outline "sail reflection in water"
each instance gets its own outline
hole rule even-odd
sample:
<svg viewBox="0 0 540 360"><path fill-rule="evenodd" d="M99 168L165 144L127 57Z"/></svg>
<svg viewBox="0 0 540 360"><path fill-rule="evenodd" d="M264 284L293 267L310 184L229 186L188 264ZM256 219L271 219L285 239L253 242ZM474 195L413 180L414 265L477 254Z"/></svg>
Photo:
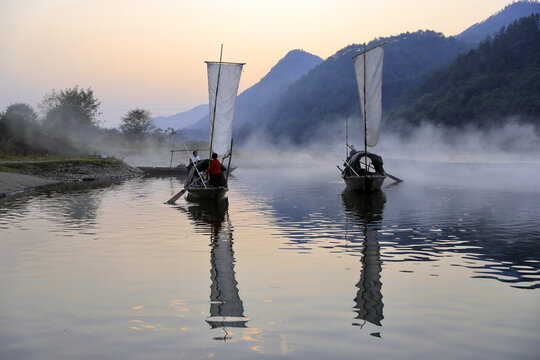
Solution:
<svg viewBox="0 0 540 360"><path fill-rule="evenodd" d="M342 199L345 207L347 219L347 223L359 224L363 228L364 238L364 244L362 252L362 266L360 279L356 286L358 289L355 299L355 305L354 310L357 314L355 319L364 321L352 323L356 326L363 326L367 322L380 326L383 319L383 306L381 288L382 288L381 277L381 271L380 246L377 237L377 232L382 216L384 206L386 199L384 193L380 191L365 193L346 191L342 193Z"/></svg>
<svg viewBox="0 0 540 360"><path fill-rule="evenodd" d="M190 216L194 219L197 227L209 227L210 231L211 248L210 255L211 271L210 316L205 321L213 328L221 328L225 329L225 335L214 339L225 340L229 338L225 328L229 327L244 328L249 319L244 316L243 302L240 298L234 268L235 261L233 247L233 231L228 212L228 202L226 198L221 201L207 204L203 203L189 207Z"/></svg>

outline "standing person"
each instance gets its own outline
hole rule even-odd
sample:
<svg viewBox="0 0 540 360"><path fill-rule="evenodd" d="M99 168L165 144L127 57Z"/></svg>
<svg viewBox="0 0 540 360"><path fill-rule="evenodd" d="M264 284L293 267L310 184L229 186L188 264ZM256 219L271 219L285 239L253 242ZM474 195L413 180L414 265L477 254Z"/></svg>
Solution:
<svg viewBox="0 0 540 360"><path fill-rule="evenodd" d="M196 164L197 164L198 161L200 161L200 157L198 155L198 151L196 150L192 152L192 156L193 155L189 160L190 160L190 164L188 165L187 170L190 171L193 165Z"/></svg>
<svg viewBox="0 0 540 360"><path fill-rule="evenodd" d="M207 171L207 172L210 176L210 180L209 182L210 186L222 186L222 181L221 164L218 159L218 155L215 153L212 154L212 159L213 159Z"/></svg>
<svg viewBox="0 0 540 360"><path fill-rule="evenodd" d="M196 164L199 160L200 162L200 156L199 158L198 153L195 149L195 151L193 151L193 155L192 159L193 163L195 163Z"/></svg>
<svg viewBox="0 0 540 360"><path fill-rule="evenodd" d="M350 145L349 148L350 148L350 152L349 157L356 153L357 151L354 146L355 145Z"/></svg>

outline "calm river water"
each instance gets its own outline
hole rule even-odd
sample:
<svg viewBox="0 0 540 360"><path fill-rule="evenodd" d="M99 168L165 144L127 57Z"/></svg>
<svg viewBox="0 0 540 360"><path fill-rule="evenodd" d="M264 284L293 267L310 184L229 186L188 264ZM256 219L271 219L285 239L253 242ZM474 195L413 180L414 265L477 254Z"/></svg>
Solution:
<svg viewBox="0 0 540 360"><path fill-rule="evenodd" d="M180 180L167 178L139 178L105 186L71 186L0 200L0 359L280 359L389 359L538 359L540 352L540 164L531 161L510 170L505 164L461 163L418 163L414 172L401 169L394 174L407 180L370 196L347 193L337 171L324 174L302 168L283 171L239 168L231 180L228 200L210 208L180 200L173 206L163 203L180 189Z"/></svg>

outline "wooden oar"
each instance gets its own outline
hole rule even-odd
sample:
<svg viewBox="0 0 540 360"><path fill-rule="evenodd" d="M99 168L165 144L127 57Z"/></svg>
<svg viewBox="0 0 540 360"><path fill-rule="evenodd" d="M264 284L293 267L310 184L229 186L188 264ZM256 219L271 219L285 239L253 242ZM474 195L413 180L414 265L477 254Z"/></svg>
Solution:
<svg viewBox="0 0 540 360"><path fill-rule="evenodd" d="M174 204L178 198L180 198L186 191L186 189L183 189L167 201L167 204Z"/></svg>
<svg viewBox="0 0 540 360"><path fill-rule="evenodd" d="M184 189L179 192L167 201L167 204L174 204L178 198L180 198L186 191L186 187L184 187ZM205 185L204 180L201 175L199 171L195 162L193 162L193 165L195 169L205 188L207 188L206 183ZM184 141L184 145L186 149L187 150L189 154L189 150L185 142ZM192 178L195 173L193 173L191 178L189 179L188 184L190 183Z"/></svg>
<svg viewBox="0 0 540 360"><path fill-rule="evenodd" d="M385 175L390 178L396 182L404 182L404 180L398 178L386 172L385 171Z"/></svg>

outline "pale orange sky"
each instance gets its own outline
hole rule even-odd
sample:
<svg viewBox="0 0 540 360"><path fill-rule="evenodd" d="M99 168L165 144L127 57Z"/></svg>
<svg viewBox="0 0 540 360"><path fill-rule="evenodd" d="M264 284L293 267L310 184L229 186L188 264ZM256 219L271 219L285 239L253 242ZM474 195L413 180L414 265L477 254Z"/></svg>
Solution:
<svg viewBox="0 0 540 360"><path fill-rule="evenodd" d="M349 44L366 42L376 37L394 35L404 32L429 29L449 35L456 35L475 23L483 20L514 1L510 0L302 0L206 0L0 0L0 111L13 102L26 102L34 107L50 90L76 86L93 88L96 96L101 102L102 120L104 127L118 126L122 115L131 109L141 107L150 110L153 116L174 114L208 102L205 60L218 60L220 44L224 43L224 61L246 62L240 85L241 91L256 83L290 50L303 49L324 59Z"/></svg>

